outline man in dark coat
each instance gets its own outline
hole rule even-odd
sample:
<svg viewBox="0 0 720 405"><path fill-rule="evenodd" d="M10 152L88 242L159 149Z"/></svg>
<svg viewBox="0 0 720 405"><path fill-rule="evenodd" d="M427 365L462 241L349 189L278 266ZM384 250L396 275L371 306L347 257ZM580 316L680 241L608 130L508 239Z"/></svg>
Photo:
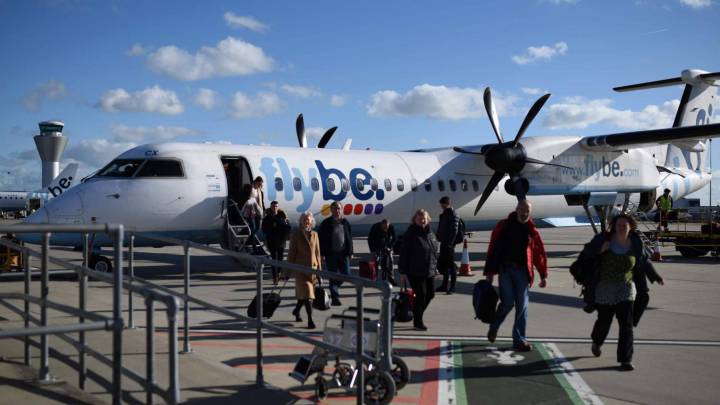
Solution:
<svg viewBox="0 0 720 405"><path fill-rule="evenodd" d="M438 259L438 270L444 276L441 284L436 290L436 292L445 292L452 295L455 291L455 287L457 274L457 267L454 261L454 256L455 242L459 227L460 221L453 208L450 200L448 196L444 196L439 201L440 205L443 210L439 217L439 221L437 231L437 238L440 242L440 255ZM450 284L447 283L450 278Z"/></svg>
<svg viewBox="0 0 720 405"><path fill-rule="evenodd" d="M394 227L387 219L383 220L373 225L370 230L368 237L368 243L370 251L377 259L384 280L388 281L394 285L396 284L393 276L393 265L392 250L396 240L396 235Z"/></svg>
<svg viewBox="0 0 720 405"><path fill-rule="evenodd" d="M280 209L277 201L272 201L269 208L266 212L262 222L262 228L266 242L266 246L270 253L271 258L274 260L282 261L286 242L289 234L291 230L291 226L285 212ZM278 285L279 270L276 266L272 266L273 284Z"/></svg>
<svg viewBox="0 0 720 405"><path fill-rule="evenodd" d="M320 249L325 261L327 270L333 272L350 275L350 260L353 255L353 243L351 229L349 222L342 215L342 204L335 200L330 206L331 216L326 219L320 224L319 231ZM330 280L330 291L333 306L340 306L339 293L339 288L343 282L336 280Z"/></svg>

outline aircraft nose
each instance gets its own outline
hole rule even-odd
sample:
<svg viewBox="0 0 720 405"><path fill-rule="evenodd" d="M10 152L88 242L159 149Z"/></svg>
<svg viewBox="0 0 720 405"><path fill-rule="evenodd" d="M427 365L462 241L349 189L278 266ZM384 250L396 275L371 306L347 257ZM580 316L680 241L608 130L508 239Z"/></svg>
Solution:
<svg viewBox="0 0 720 405"><path fill-rule="evenodd" d="M24 223L36 224L45 223L49 223L49 216L46 207L41 207L36 211L25 219Z"/></svg>

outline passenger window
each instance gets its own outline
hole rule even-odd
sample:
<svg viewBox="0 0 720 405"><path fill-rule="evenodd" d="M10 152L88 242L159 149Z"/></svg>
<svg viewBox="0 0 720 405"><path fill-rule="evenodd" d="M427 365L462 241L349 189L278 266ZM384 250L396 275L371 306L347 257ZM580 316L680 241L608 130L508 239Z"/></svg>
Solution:
<svg viewBox="0 0 720 405"><path fill-rule="evenodd" d="M462 192L468 191L468 185L466 180L461 180L460 183L460 187Z"/></svg>
<svg viewBox="0 0 720 405"><path fill-rule="evenodd" d="M183 170L180 162L176 160L168 160L150 159L144 164L138 173L136 177L183 177Z"/></svg>
<svg viewBox="0 0 720 405"><path fill-rule="evenodd" d="M384 182L385 190L388 191L388 192L392 190L392 184L390 179L385 179Z"/></svg>
<svg viewBox="0 0 720 405"><path fill-rule="evenodd" d="M456 184L455 180L451 180L453 179L449 180L449 185L450 191L455 192L456 190Z"/></svg>
<svg viewBox="0 0 720 405"><path fill-rule="evenodd" d="M283 182L282 178L278 177L276 177L275 180L275 187L276 191L282 191L283 189Z"/></svg>
<svg viewBox="0 0 720 405"><path fill-rule="evenodd" d="M339 181L341 181L341 186L343 191L347 192L350 190L349 183L345 178L343 178Z"/></svg>
<svg viewBox="0 0 720 405"><path fill-rule="evenodd" d="M432 189L432 184L430 180L428 178L424 183L424 187L426 191L430 192Z"/></svg>
<svg viewBox="0 0 720 405"><path fill-rule="evenodd" d="M412 191L416 191L418 186L417 181L416 179L411 179L411 189Z"/></svg>
<svg viewBox="0 0 720 405"><path fill-rule="evenodd" d="M404 183L402 179L397 179L396 183L397 187L397 190L402 192L403 190L404 192Z"/></svg>
<svg viewBox="0 0 720 405"><path fill-rule="evenodd" d="M319 189L319 182L317 178L311 178L311 187L313 191L318 191Z"/></svg>
<svg viewBox="0 0 720 405"><path fill-rule="evenodd" d="M445 185L443 180L438 180L438 190L441 192L445 190Z"/></svg>
<svg viewBox="0 0 720 405"><path fill-rule="evenodd" d="M108 164L107 166L98 172L97 177L132 177L143 162L145 160L137 159L117 159Z"/></svg>
<svg viewBox="0 0 720 405"><path fill-rule="evenodd" d="M364 183L362 179L358 178L356 180L356 186L359 192L364 190Z"/></svg>
<svg viewBox="0 0 720 405"><path fill-rule="evenodd" d="M370 181L371 188L374 192L375 191L378 189L378 183L377 179L373 178Z"/></svg>
<svg viewBox="0 0 720 405"><path fill-rule="evenodd" d="M293 177L293 189L296 191L300 191L302 187L301 181L299 178L295 177L294 179Z"/></svg>
<svg viewBox="0 0 720 405"><path fill-rule="evenodd" d="M334 179L330 178L328 178L327 181L327 187L330 192L336 191L335 190L335 184Z"/></svg>
<svg viewBox="0 0 720 405"><path fill-rule="evenodd" d="M479 186L477 180L472 180L472 183L473 191L478 192L479 190Z"/></svg>

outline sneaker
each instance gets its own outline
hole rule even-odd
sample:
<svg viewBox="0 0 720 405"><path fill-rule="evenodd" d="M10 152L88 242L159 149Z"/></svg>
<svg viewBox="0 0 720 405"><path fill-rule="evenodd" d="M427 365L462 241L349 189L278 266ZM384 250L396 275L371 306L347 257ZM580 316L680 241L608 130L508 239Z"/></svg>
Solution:
<svg viewBox="0 0 720 405"><path fill-rule="evenodd" d="M426 331L429 329L423 324L415 324L414 327L415 330L422 331Z"/></svg>
<svg viewBox="0 0 720 405"><path fill-rule="evenodd" d="M622 364L621 362L620 369L622 371L632 371L635 369L634 365L630 362L623 362Z"/></svg>
<svg viewBox="0 0 720 405"><path fill-rule="evenodd" d="M333 298L331 304L333 306L340 306L342 305L340 300L337 298Z"/></svg>
<svg viewBox="0 0 720 405"><path fill-rule="evenodd" d="M594 343L591 346L591 350L592 354L596 357L600 357L602 353L600 346Z"/></svg>
<svg viewBox="0 0 720 405"><path fill-rule="evenodd" d="M489 330L487 334L487 338L490 343L494 343L496 339L497 335L497 331L491 330Z"/></svg>
<svg viewBox="0 0 720 405"><path fill-rule="evenodd" d="M515 350L519 352L528 352L533 350L531 349L533 349L531 344L527 342L521 342L515 346Z"/></svg>

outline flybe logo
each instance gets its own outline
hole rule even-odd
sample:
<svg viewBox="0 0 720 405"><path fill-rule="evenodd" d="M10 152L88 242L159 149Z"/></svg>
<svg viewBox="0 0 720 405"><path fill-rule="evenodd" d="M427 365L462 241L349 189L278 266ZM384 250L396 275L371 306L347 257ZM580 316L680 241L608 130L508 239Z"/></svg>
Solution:
<svg viewBox="0 0 720 405"><path fill-rule="evenodd" d="M599 161L590 155L586 155L584 161L583 160L584 165L579 167L577 166L573 167L561 168L561 173L564 175L568 175L576 177L594 177L595 180L599 180L602 177L606 178L615 177L638 177L641 171L637 168L623 168L618 161L610 161L603 155Z"/></svg>
<svg viewBox="0 0 720 405"><path fill-rule="evenodd" d="M347 173L337 168L326 166L321 160L315 160L313 165L302 170L301 168L289 166L284 158L277 158L263 157L259 169L268 181L267 196L268 200L279 200L279 189L281 189L285 201L292 201L296 192L302 194L302 203L296 207L298 212L306 211L311 205L316 194L322 193L322 201L341 201L351 197L360 201L377 200L384 200L384 190L372 185L372 176L368 171L362 168L352 168ZM360 210L356 209L352 212L358 211L367 212L368 206ZM370 207L370 211L377 211L377 206L374 210Z"/></svg>
<svg viewBox="0 0 720 405"><path fill-rule="evenodd" d="M73 176L65 177L59 179L57 183L59 185L47 187L48 192L54 197L56 197L63 193L64 191L72 186Z"/></svg>

